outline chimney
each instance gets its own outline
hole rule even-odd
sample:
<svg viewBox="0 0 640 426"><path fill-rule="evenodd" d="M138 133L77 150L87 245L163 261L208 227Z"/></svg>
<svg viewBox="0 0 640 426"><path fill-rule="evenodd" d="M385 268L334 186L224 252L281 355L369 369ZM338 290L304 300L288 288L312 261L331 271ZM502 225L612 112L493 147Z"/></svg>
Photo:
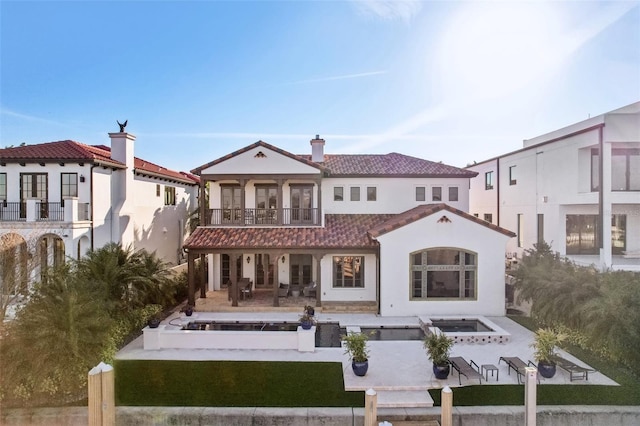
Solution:
<svg viewBox="0 0 640 426"><path fill-rule="evenodd" d="M118 169L113 172L111 183L111 196L112 216L111 235L112 241L119 242L126 246L134 243L134 235L133 216L135 208L134 203L135 196L134 183L134 146L135 136L126 132L118 132L116 133L108 133L111 140L111 158L126 165L126 169Z"/></svg>
<svg viewBox="0 0 640 426"><path fill-rule="evenodd" d="M312 161L318 163L324 162L324 149L325 141L324 139L320 139L319 135L316 135L315 138L310 141L312 148Z"/></svg>

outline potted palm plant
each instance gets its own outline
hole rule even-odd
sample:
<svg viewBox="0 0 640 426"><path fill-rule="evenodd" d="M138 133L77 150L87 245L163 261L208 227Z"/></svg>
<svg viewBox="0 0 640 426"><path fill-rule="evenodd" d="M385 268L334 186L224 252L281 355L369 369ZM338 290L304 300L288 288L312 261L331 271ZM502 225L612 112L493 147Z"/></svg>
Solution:
<svg viewBox="0 0 640 426"><path fill-rule="evenodd" d="M363 333L348 332L346 336L342 336L342 341L344 342L345 352L352 361L352 369L357 376L364 376L368 369L368 356L369 352L367 346L368 336Z"/></svg>
<svg viewBox="0 0 640 426"><path fill-rule="evenodd" d="M566 337L565 335L550 328L543 329L539 329L535 332L534 341L530 346L535 350L533 356L538 364L538 370L541 376L547 378L552 378L556 372L556 365L555 358L557 354L555 350L557 345L559 345Z"/></svg>
<svg viewBox="0 0 640 426"><path fill-rule="evenodd" d="M438 330L438 331L429 333L423 343L424 348L426 349L428 358L432 361L434 374L437 379L445 379L448 377L450 370L449 357L451 349L454 343L453 339L449 338L445 334Z"/></svg>

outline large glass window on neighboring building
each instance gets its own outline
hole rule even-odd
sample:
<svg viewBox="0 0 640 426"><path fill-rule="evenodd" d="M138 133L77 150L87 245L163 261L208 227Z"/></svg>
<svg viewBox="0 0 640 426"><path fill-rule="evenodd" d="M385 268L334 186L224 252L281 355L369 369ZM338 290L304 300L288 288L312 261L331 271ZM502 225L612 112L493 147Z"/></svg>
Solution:
<svg viewBox="0 0 640 426"><path fill-rule="evenodd" d="M591 254L598 254L599 250L599 246L597 242L598 234L598 215L566 215L566 255Z"/></svg>
<svg viewBox="0 0 640 426"><path fill-rule="evenodd" d="M411 267L410 300L443 300L458 299L473 300L477 299L477 254L465 250L454 248L430 248L410 254Z"/></svg>
<svg viewBox="0 0 640 426"><path fill-rule="evenodd" d="M340 288L364 288L364 256L335 256L333 259L333 287Z"/></svg>
<svg viewBox="0 0 640 426"><path fill-rule="evenodd" d="M611 168L612 173L611 180L611 187L612 191L640 191L640 149L612 149Z"/></svg>

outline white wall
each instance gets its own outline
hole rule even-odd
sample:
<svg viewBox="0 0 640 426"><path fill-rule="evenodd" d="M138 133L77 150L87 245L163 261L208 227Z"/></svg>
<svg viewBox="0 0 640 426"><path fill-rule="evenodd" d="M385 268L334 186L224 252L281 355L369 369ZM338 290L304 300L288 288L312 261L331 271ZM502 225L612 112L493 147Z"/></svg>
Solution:
<svg viewBox="0 0 640 426"><path fill-rule="evenodd" d="M321 261L321 273L322 278L320 290L322 294L321 298L323 302L342 301L376 301L377 264L375 254L343 253L337 252L325 255ZM363 288L333 288L333 256L364 256L364 274L365 284Z"/></svg>
<svg viewBox="0 0 640 426"><path fill-rule="evenodd" d="M259 171L260 174L272 174L276 175L287 174L302 174L319 175L320 169L313 167L284 155L268 149L264 147L259 146L233 157L201 171L201 175L212 174L245 174L252 175ZM261 151L266 157L259 157L255 156Z"/></svg>
<svg viewBox="0 0 640 426"><path fill-rule="evenodd" d="M442 211L378 237L381 247L381 259L380 274L381 284L380 306L382 316L399 316L427 314L458 315L487 315L500 316L505 314L505 281L504 277L505 267L504 258L505 244L509 237L447 211ZM410 252L437 247L445 247L458 248L477 253L477 300L410 301ZM442 216L447 216L451 223L437 223Z"/></svg>

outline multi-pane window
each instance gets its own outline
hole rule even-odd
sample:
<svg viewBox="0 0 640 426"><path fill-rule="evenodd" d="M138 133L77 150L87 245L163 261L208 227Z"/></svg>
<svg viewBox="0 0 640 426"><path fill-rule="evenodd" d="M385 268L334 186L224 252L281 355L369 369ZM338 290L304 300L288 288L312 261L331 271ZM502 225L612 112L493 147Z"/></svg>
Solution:
<svg viewBox="0 0 640 426"><path fill-rule="evenodd" d="M516 166L510 166L509 169L509 184L512 185L516 185L517 181L515 174L515 170Z"/></svg>
<svg viewBox="0 0 640 426"><path fill-rule="evenodd" d="M377 199L377 188L375 187L367 187L367 201L376 201Z"/></svg>
<svg viewBox="0 0 640 426"><path fill-rule="evenodd" d="M34 199L38 199L43 201L47 201L48 195L48 181L46 173L21 173L21 200Z"/></svg>
<svg viewBox="0 0 640 426"><path fill-rule="evenodd" d="M343 201L344 199L344 188L342 187L334 187L334 201Z"/></svg>
<svg viewBox="0 0 640 426"><path fill-rule="evenodd" d="M165 186L165 193L164 204L167 205L176 205L176 198L175 187Z"/></svg>
<svg viewBox="0 0 640 426"><path fill-rule="evenodd" d="M156 197L160 197L161 195L161 186L160 184L156 184Z"/></svg>
<svg viewBox="0 0 640 426"><path fill-rule="evenodd" d="M493 171L491 171L485 173L485 188L486 190L490 190L493 189Z"/></svg>
<svg viewBox="0 0 640 426"><path fill-rule="evenodd" d="M411 268L411 288L410 292L412 300L425 300L458 299L475 300L477 296L477 254L454 248L435 248L421 251L410 254Z"/></svg>
<svg viewBox="0 0 640 426"><path fill-rule="evenodd" d="M442 201L442 187L439 187L436 186L432 187L432 201Z"/></svg>
<svg viewBox="0 0 640 426"><path fill-rule="evenodd" d="M340 288L364 288L364 257L360 256L335 256L333 259L333 287Z"/></svg>
<svg viewBox="0 0 640 426"><path fill-rule="evenodd" d="M426 199L425 187L416 187L416 201L425 201Z"/></svg>
<svg viewBox="0 0 640 426"><path fill-rule="evenodd" d="M7 177L6 173L0 173L0 201L6 201L7 199Z"/></svg>
<svg viewBox="0 0 640 426"><path fill-rule="evenodd" d="M458 188L457 186L453 186L448 188L448 193L449 191L448 197L449 201L458 201Z"/></svg>
<svg viewBox="0 0 640 426"><path fill-rule="evenodd" d="M61 194L63 199L66 197L78 197L78 177L77 173L61 173Z"/></svg>
<svg viewBox="0 0 640 426"><path fill-rule="evenodd" d="M350 190L350 200L353 201L360 201L360 187L351 187Z"/></svg>
<svg viewBox="0 0 640 426"><path fill-rule="evenodd" d="M484 220L490 223L492 223L492 214L490 213L485 213L484 216Z"/></svg>
<svg viewBox="0 0 640 426"><path fill-rule="evenodd" d="M566 255L585 254L597 254L599 251L599 245L598 241L599 233L599 223L597 215L566 215L565 229L566 235Z"/></svg>
<svg viewBox="0 0 640 426"><path fill-rule="evenodd" d="M611 187L612 191L640 191L640 149L612 149L611 168L612 173L611 180Z"/></svg>

